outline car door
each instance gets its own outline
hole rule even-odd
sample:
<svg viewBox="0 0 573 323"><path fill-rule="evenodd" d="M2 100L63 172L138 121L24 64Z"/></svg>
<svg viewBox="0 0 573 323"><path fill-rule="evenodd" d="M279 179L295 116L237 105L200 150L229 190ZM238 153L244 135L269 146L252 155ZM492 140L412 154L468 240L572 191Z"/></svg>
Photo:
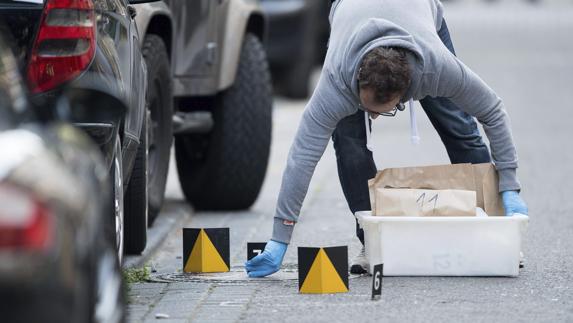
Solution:
<svg viewBox="0 0 573 323"><path fill-rule="evenodd" d="M146 116L145 112L146 102L147 82L146 67L141 50L138 32L135 19L136 11L131 5L129 5L127 0L122 0L127 8L127 18L129 22L129 30L128 34L129 39L130 55L129 62L124 62L131 67L131 91L130 106L137 111L128 115L126 126L130 133L125 135L133 135L135 140L139 141L141 135L143 120Z"/></svg>
<svg viewBox="0 0 573 323"><path fill-rule="evenodd" d="M136 149L136 144L139 140L144 113L146 84L145 67L139 45L137 29L132 14L136 13L130 10L128 0L94 0L96 8L100 14L98 21L98 34L102 39L98 40L101 48L105 51L116 52L108 57L117 60L117 66L120 76L119 85L125 96L124 98L129 107L125 122L125 135L128 140L124 141L124 147L128 149Z"/></svg>
<svg viewBox="0 0 573 323"><path fill-rule="evenodd" d="M216 9L221 0L165 0L172 10L175 23L175 28L174 69L174 75L176 78L185 77L208 77L214 73L218 52L218 46L216 42Z"/></svg>

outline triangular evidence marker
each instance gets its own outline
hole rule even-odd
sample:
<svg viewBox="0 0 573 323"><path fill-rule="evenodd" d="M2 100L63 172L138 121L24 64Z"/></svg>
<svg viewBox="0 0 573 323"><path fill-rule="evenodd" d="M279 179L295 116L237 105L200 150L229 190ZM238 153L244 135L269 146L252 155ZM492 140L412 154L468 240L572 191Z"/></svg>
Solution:
<svg viewBox="0 0 573 323"><path fill-rule="evenodd" d="M338 293L349 292L347 287L338 273L330 259L322 247L320 249L300 289L300 293L310 293L314 294L327 293Z"/></svg>
<svg viewBox="0 0 573 323"><path fill-rule="evenodd" d="M184 272L204 273L211 272L228 272L229 268L217 250L204 230L205 229L201 229L190 254L184 267Z"/></svg>

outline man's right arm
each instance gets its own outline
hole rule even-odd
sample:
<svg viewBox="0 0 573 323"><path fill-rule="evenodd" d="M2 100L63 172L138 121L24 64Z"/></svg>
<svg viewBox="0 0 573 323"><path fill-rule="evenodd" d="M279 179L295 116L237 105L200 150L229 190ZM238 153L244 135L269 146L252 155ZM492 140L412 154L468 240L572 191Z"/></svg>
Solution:
<svg viewBox="0 0 573 323"><path fill-rule="evenodd" d="M294 224L297 222L301 207L309 186L315 167L322 156L332 134L339 120L355 112L356 108L342 92L325 69L324 69L318 84L305 109L287 159L287 164L283 174L281 187L278 199L272 240L286 243L290 242Z"/></svg>

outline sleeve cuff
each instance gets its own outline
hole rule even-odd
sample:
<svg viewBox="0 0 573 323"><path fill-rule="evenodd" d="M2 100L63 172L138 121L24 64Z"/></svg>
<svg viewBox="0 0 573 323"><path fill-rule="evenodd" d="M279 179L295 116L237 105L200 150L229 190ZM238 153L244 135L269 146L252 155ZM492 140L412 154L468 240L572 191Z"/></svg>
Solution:
<svg viewBox="0 0 573 323"><path fill-rule="evenodd" d="M510 191L521 191L521 186L517 178L516 168L508 168L504 169L498 170L499 178L499 192Z"/></svg>
<svg viewBox="0 0 573 323"><path fill-rule="evenodd" d="M286 225L283 223L284 219L274 217L274 222L272 240L279 242L286 243L284 244L289 244L291 239L294 228L294 225Z"/></svg>

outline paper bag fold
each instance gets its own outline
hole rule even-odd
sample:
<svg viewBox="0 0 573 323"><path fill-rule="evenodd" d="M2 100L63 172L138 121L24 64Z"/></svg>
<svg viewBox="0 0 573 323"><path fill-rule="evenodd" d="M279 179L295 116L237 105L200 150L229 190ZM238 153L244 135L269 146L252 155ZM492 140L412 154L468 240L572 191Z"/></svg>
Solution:
<svg viewBox="0 0 573 323"><path fill-rule="evenodd" d="M476 192L476 202L477 206L482 208L489 216L497 216L504 215L504 212L498 188L498 175L492 163L476 164L456 164L418 167L390 168L379 171L375 177L369 181L369 188L372 210L376 210L376 188L396 188L419 189L442 190L464 190Z"/></svg>
<svg viewBox="0 0 573 323"><path fill-rule="evenodd" d="M410 189L398 189L376 188L376 206L374 215L381 216L476 216L476 192L467 190L432 190Z"/></svg>

